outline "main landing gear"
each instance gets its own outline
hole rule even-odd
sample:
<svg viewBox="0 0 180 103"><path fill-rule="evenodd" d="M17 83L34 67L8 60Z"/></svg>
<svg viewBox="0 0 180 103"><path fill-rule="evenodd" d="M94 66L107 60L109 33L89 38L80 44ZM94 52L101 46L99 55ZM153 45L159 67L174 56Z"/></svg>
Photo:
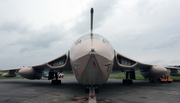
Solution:
<svg viewBox="0 0 180 103"><path fill-rule="evenodd" d="M52 80L51 83L53 85L60 85L61 84L61 80Z"/></svg>
<svg viewBox="0 0 180 103"><path fill-rule="evenodd" d="M61 80L58 80L58 73L56 72L49 72L49 77L48 78L49 80L54 79L54 73L55 75L55 80L52 80L51 83L53 85L60 85L61 84Z"/></svg>
<svg viewBox="0 0 180 103"><path fill-rule="evenodd" d="M126 79L123 79L123 84L133 84L132 78L133 79L135 79L135 71L129 71L125 73L126 77ZM130 75L130 80L129 77L129 73Z"/></svg>

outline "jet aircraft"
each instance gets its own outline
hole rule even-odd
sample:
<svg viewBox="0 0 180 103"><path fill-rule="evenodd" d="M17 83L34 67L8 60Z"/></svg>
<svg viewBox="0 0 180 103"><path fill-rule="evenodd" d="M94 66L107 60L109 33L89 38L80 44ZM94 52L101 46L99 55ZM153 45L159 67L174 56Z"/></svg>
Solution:
<svg viewBox="0 0 180 103"><path fill-rule="evenodd" d="M157 78L167 73L167 71L166 67L142 63L127 57L119 53L115 50L113 48L108 40L102 36L97 34L93 33L93 13L94 11L92 7L90 11L91 13L91 30L90 34L87 34L77 39L73 44L72 48L69 50L64 54L54 59L43 64L27 67L18 68L12 69L6 69L1 71L8 71L8 73L2 75L5 77L15 77L17 72L18 73L24 78L31 79L41 79L45 71L48 71L49 73L48 79L53 81L50 82L53 84L61 84L61 80L58 80L58 73L67 72L73 72L78 82L86 86L86 93L89 93L91 87L95 87L95 92L98 93L98 86L105 84L109 77L111 72L125 72L127 78L123 80L123 84L132 84L132 79L135 79L135 70L139 70L141 74L145 78L151 78L149 79ZM54 76L55 74L55 78L54 80ZM93 97L92 94L91 97Z"/></svg>

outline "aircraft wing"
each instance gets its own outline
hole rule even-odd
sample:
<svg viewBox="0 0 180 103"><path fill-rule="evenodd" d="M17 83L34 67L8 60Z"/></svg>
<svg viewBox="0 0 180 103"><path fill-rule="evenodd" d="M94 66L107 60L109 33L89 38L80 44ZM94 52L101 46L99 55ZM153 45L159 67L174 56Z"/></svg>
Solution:
<svg viewBox="0 0 180 103"><path fill-rule="evenodd" d="M114 63L113 72L130 72L131 74L131 71L135 71L137 68L140 72L142 76L143 74L144 78L157 78L167 73L167 69L165 67L161 66L154 65L142 63L135 60L129 58L115 51Z"/></svg>
<svg viewBox="0 0 180 103"><path fill-rule="evenodd" d="M170 66L165 68L169 69L171 71L169 75L174 76L180 76L180 72L177 70L180 70L180 67L174 67Z"/></svg>
<svg viewBox="0 0 180 103"><path fill-rule="evenodd" d="M0 71L8 71L8 73L2 75L5 77L15 77L16 75L16 73L18 73L22 76L29 79L40 79L42 76L44 72L45 71L60 72L69 72L73 73L72 72L69 56L70 52L69 50L68 52L59 57L54 59L50 61L40 65L36 65L27 67L20 68L10 69L4 69Z"/></svg>

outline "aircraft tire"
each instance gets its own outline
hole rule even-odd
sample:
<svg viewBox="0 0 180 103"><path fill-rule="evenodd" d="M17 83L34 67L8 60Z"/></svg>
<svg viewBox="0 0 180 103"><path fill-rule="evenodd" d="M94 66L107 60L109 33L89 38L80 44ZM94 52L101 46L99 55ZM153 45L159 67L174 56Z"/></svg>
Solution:
<svg viewBox="0 0 180 103"><path fill-rule="evenodd" d="M61 80L58 80L57 83L59 85L61 85Z"/></svg>
<svg viewBox="0 0 180 103"><path fill-rule="evenodd" d="M129 85L133 84L133 81L128 79L128 80L123 79L123 84L131 84Z"/></svg>
<svg viewBox="0 0 180 103"><path fill-rule="evenodd" d="M97 87L95 90L96 95L97 94L99 93L99 89Z"/></svg>
<svg viewBox="0 0 180 103"><path fill-rule="evenodd" d="M129 84L133 84L133 81L131 80L129 80Z"/></svg>
<svg viewBox="0 0 180 103"><path fill-rule="evenodd" d="M168 83L171 83L171 81L168 81Z"/></svg>
<svg viewBox="0 0 180 103"><path fill-rule="evenodd" d="M51 85L54 85L54 80L52 80L51 83Z"/></svg>
<svg viewBox="0 0 180 103"><path fill-rule="evenodd" d="M157 83L161 83L161 81L158 77Z"/></svg>
<svg viewBox="0 0 180 103"><path fill-rule="evenodd" d="M85 89L85 93L88 94L89 94L90 89L88 88L90 87L86 87Z"/></svg>
<svg viewBox="0 0 180 103"><path fill-rule="evenodd" d="M153 79L149 79L149 82L153 83L154 82Z"/></svg>
<svg viewBox="0 0 180 103"><path fill-rule="evenodd" d="M61 80L52 80L51 83L53 85L60 85L61 84Z"/></svg>

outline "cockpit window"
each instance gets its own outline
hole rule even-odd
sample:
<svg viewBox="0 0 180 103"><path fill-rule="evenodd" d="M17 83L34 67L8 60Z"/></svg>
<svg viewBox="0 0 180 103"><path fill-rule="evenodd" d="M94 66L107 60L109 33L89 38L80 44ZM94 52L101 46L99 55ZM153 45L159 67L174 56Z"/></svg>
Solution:
<svg viewBox="0 0 180 103"><path fill-rule="evenodd" d="M104 38L100 37L100 39L103 43L104 39Z"/></svg>
<svg viewBox="0 0 180 103"><path fill-rule="evenodd" d="M108 45L109 42L106 40L105 41Z"/></svg>
<svg viewBox="0 0 180 103"><path fill-rule="evenodd" d="M102 41L104 43L110 44L109 43L109 41L103 37L97 34L93 34L93 39L96 39ZM77 44L89 39L90 39L90 34L86 34L88 35L85 35L78 39L75 43L77 46Z"/></svg>
<svg viewBox="0 0 180 103"><path fill-rule="evenodd" d="M79 40L78 40L74 43L77 44L78 44Z"/></svg>
<svg viewBox="0 0 180 103"><path fill-rule="evenodd" d="M94 35L94 39L99 39L99 36L98 35Z"/></svg>
<svg viewBox="0 0 180 103"><path fill-rule="evenodd" d="M90 37L91 36L87 35L85 37L86 41L88 39L90 39Z"/></svg>
<svg viewBox="0 0 180 103"><path fill-rule="evenodd" d="M82 37L81 39L80 37L80 42L84 41L84 37Z"/></svg>

